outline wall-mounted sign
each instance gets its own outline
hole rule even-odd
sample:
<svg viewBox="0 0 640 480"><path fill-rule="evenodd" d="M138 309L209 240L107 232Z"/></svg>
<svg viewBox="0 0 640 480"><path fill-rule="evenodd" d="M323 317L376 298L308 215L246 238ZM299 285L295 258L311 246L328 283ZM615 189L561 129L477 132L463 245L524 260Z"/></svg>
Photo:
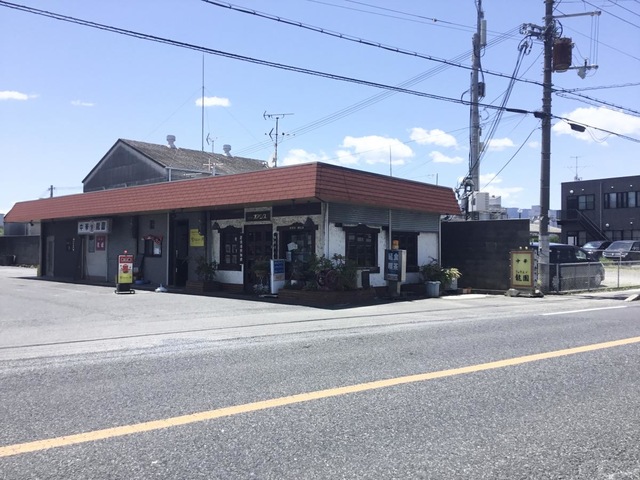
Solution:
<svg viewBox="0 0 640 480"><path fill-rule="evenodd" d="M99 235L95 237L95 250L98 251L104 251L106 248L106 236L102 235Z"/></svg>
<svg viewBox="0 0 640 480"><path fill-rule="evenodd" d="M78 235L92 235L100 233L111 233L111 219L100 219L98 220L83 220L78 222Z"/></svg>
<svg viewBox="0 0 640 480"><path fill-rule="evenodd" d="M245 221L250 222L267 221L271 220L271 210L264 210L262 211L255 211L245 212Z"/></svg>
<svg viewBox="0 0 640 480"><path fill-rule="evenodd" d="M510 251L510 261L511 265L510 272L510 282L512 288L533 288L534 284L534 278L533 271L534 267L533 254L533 250L528 250L524 251Z"/></svg>
<svg viewBox="0 0 640 480"><path fill-rule="evenodd" d="M200 234L199 230L197 228L195 229L190 229L190 241L189 245L192 247L204 247L204 236Z"/></svg>

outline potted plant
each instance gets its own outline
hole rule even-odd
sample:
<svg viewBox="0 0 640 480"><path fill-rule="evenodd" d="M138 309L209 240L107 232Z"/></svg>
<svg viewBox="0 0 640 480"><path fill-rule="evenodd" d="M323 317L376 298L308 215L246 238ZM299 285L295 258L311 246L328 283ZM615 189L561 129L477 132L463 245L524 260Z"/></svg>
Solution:
<svg viewBox="0 0 640 480"><path fill-rule="evenodd" d="M214 291L219 289L219 283L215 281L218 267L218 263L214 260L209 261L203 254L196 259L196 264L195 273L198 279L197 281L193 281L187 282L187 289L200 292Z"/></svg>
<svg viewBox="0 0 640 480"><path fill-rule="evenodd" d="M461 276L461 272L456 267L442 267L434 258L430 262L419 267L419 272L422 279L427 285L427 294L430 296L438 296L440 290L457 290L457 281ZM438 283L437 288L433 283ZM438 293L435 293L436 289Z"/></svg>
<svg viewBox="0 0 640 480"><path fill-rule="evenodd" d="M264 294L269 292L269 284L270 264L270 260L266 258L257 258L254 262L251 271L254 283L253 288L254 292L260 294Z"/></svg>
<svg viewBox="0 0 640 480"><path fill-rule="evenodd" d="M352 304L362 304L370 302L375 298L375 289L362 289L357 287L357 276L358 270L356 266L342 255L337 254L330 258L313 255L310 259L308 267L304 273L305 281L302 287L290 283L283 289L278 292L279 298L290 303L304 305L324 307Z"/></svg>
<svg viewBox="0 0 640 480"><path fill-rule="evenodd" d="M447 268L442 268L442 279L444 286L444 290L457 290L457 280L461 277L461 273L458 268L452 267Z"/></svg>

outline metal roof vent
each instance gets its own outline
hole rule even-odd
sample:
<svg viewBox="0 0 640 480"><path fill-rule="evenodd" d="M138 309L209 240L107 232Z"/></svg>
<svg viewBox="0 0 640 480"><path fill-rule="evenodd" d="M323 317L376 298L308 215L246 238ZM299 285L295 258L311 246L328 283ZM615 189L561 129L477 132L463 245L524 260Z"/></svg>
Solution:
<svg viewBox="0 0 640 480"><path fill-rule="evenodd" d="M176 149L177 148L175 144L176 139L175 135L167 135L166 139L168 143L168 147L174 149Z"/></svg>
<svg viewBox="0 0 640 480"><path fill-rule="evenodd" d="M230 157L231 155L230 150L231 152L231 145L227 144L224 144L223 146L223 150L226 155Z"/></svg>

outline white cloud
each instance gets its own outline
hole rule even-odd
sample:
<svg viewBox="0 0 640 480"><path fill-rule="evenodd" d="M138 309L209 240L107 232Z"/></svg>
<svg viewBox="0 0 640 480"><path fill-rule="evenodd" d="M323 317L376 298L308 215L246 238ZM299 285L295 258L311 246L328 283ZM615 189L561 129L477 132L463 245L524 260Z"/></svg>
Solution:
<svg viewBox="0 0 640 480"><path fill-rule="evenodd" d="M429 155L433 162L436 163L461 164L464 160L462 157L457 156L453 157L447 156L437 151L432 151Z"/></svg>
<svg viewBox="0 0 640 480"><path fill-rule="evenodd" d="M94 105L94 103L79 101L81 100L75 100L70 103L74 106L85 107L93 107Z"/></svg>
<svg viewBox="0 0 640 480"><path fill-rule="evenodd" d="M0 100L16 100L23 101L37 97L37 95L30 95L15 91L0 91Z"/></svg>
<svg viewBox="0 0 640 480"><path fill-rule="evenodd" d="M527 143L527 146L532 149L539 149L541 144L540 143L539 141L531 141Z"/></svg>
<svg viewBox="0 0 640 480"><path fill-rule="evenodd" d="M501 151L505 149L510 147L514 147L514 144L512 140L508 138L504 138L500 139L492 139L488 141L487 147L489 151Z"/></svg>
<svg viewBox="0 0 640 480"><path fill-rule="evenodd" d="M386 163L390 162L395 165L404 165L408 159L414 156L413 150L399 140L385 137L372 135L363 137L353 137L349 136L345 137L341 147L347 150L339 152L349 157L354 157L362 160L368 164Z"/></svg>
<svg viewBox="0 0 640 480"><path fill-rule="evenodd" d="M505 204L505 200L509 199L513 197L517 198L519 193L525 190L524 187L509 187L501 186L502 180L500 177L495 177L495 173L480 174L480 181L481 191L486 192L493 196L501 197L503 207ZM491 183L487 185L488 182L492 182Z"/></svg>
<svg viewBox="0 0 640 480"><path fill-rule="evenodd" d="M196 101L196 106L201 107L203 106L203 102L205 107L213 107L217 106L222 107L229 107L231 104L229 98L213 97L208 97L198 98Z"/></svg>
<svg viewBox="0 0 640 480"><path fill-rule="evenodd" d="M314 162L321 162L344 166L353 166L363 162L370 164L384 163L388 164L391 156L392 165L404 165L407 159L414 156L413 151L399 140L377 136L357 137L347 136L337 150L331 155L324 152L314 153L301 149L292 149L283 157L279 158L278 164L282 166Z"/></svg>
<svg viewBox="0 0 640 480"><path fill-rule="evenodd" d="M590 126L624 135L640 135L640 118L629 115L602 107L584 107L559 115L575 123L587 126L587 132L579 132L572 130L569 124L564 121L559 121L552 127L552 131L559 135L570 135L576 138L590 143L596 141L602 145L606 145L605 139L609 138L609 134L601 131L588 128Z"/></svg>
<svg viewBox="0 0 640 480"><path fill-rule="evenodd" d="M455 137L441 130L437 129L428 130L416 127L411 129L410 138L421 145L435 145L443 147L457 147L457 141Z"/></svg>
<svg viewBox="0 0 640 480"><path fill-rule="evenodd" d="M292 149L286 154L284 158L279 159L279 165L283 166L303 164L304 163L320 162L329 163L337 163L334 161L330 161L327 155L323 154L325 153L316 154L306 151L302 149Z"/></svg>

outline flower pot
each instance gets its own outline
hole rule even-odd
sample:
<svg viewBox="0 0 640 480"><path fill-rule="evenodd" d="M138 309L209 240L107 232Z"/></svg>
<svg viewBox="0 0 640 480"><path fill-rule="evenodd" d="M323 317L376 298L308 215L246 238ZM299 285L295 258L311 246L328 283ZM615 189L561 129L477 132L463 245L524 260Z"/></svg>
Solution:
<svg viewBox="0 0 640 480"><path fill-rule="evenodd" d="M426 287L426 296L429 298L435 298L440 296L440 288L441 282L437 281L429 281L425 283Z"/></svg>

